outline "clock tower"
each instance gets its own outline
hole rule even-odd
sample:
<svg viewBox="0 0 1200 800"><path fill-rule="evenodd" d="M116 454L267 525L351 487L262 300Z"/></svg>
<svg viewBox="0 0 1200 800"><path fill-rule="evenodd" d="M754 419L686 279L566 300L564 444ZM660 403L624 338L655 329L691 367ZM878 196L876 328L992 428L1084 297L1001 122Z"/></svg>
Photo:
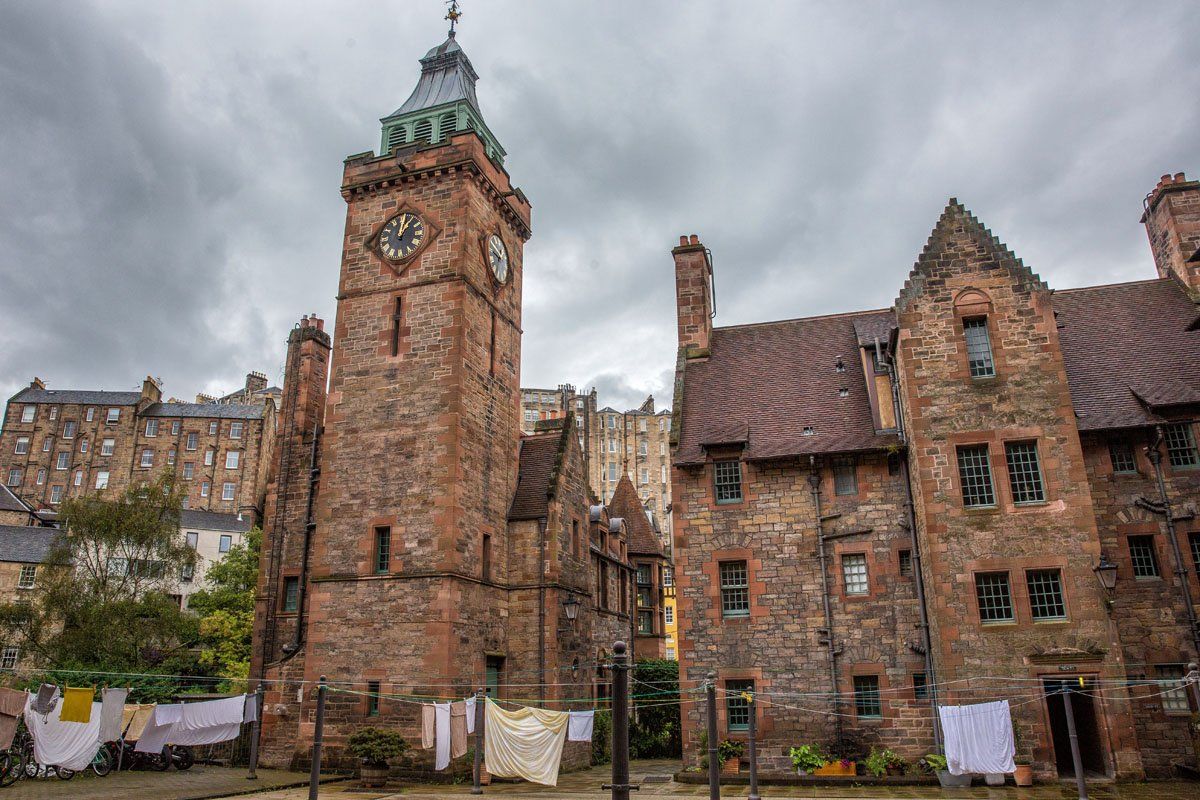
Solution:
<svg viewBox="0 0 1200 800"><path fill-rule="evenodd" d="M503 167L505 152L484 121L475 93L477 74L452 33L422 58L420 80L406 103L382 120L381 152L347 157L340 191L347 205L329 386L310 505L312 516L305 525L267 533L267 554L274 536L304 543L274 550L304 554L288 563L264 564L264 575L278 575L278 584L260 592L260 613L292 619L263 629L288 632L255 643L258 671L271 681L264 717L264 753L279 764L288 748L300 760L311 742L312 691L296 692L323 674L364 691L381 685L415 694L466 694L503 666L511 610L507 582L507 517L519 476L522 247L530 235L530 205ZM326 743L335 744L363 722L363 697L335 696L326 714ZM373 710L408 729L416 725L416 705L383 701ZM298 509L311 479L289 494ZM289 495L284 467L280 467L280 496Z"/></svg>

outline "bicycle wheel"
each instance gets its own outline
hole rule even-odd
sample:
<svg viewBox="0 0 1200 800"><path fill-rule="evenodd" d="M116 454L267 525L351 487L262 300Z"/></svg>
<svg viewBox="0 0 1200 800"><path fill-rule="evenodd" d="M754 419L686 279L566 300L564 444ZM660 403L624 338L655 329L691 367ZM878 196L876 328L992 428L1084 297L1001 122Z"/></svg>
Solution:
<svg viewBox="0 0 1200 800"><path fill-rule="evenodd" d="M194 754L190 746L173 746L171 750L172 756L172 760L177 770L184 771L190 769L194 763Z"/></svg>
<svg viewBox="0 0 1200 800"><path fill-rule="evenodd" d="M171 765L171 759L169 747L164 747L160 753L147 756L149 761L148 765L152 770L159 771L165 771L169 769Z"/></svg>
<svg viewBox="0 0 1200 800"><path fill-rule="evenodd" d="M0 759L0 787L6 787L10 786L22 777L24 772L24 765L20 752L15 752L8 749Z"/></svg>
<svg viewBox="0 0 1200 800"><path fill-rule="evenodd" d="M97 776L103 777L108 775L116 765L112 754L107 746L101 746L91 764L91 768Z"/></svg>
<svg viewBox="0 0 1200 800"><path fill-rule="evenodd" d="M53 768L58 778L63 781L69 781L77 774L75 771L57 766Z"/></svg>

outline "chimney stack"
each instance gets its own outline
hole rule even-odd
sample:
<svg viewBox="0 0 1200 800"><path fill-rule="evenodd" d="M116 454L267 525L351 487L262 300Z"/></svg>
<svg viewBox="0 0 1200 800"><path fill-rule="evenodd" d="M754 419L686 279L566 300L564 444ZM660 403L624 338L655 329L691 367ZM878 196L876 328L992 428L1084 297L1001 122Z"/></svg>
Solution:
<svg viewBox="0 0 1200 800"><path fill-rule="evenodd" d="M245 388L246 400L248 401L253 394L261 391L267 389L267 379L265 374L257 371L251 371L246 375Z"/></svg>
<svg viewBox="0 0 1200 800"><path fill-rule="evenodd" d="M1156 266L1160 277L1172 277L1181 283L1194 298L1200 298L1200 181L1186 179L1185 174L1181 172L1173 175L1163 175L1155 188L1146 196L1141 221L1145 225Z"/></svg>
<svg viewBox="0 0 1200 800"><path fill-rule="evenodd" d="M690 357L704 357L708 355L711 341L713 305L713 280L711 264L706 250L696 234L689 236L680 236L679 245L672 250L675 266L677 299L678 337L679 347Z"/></svg>

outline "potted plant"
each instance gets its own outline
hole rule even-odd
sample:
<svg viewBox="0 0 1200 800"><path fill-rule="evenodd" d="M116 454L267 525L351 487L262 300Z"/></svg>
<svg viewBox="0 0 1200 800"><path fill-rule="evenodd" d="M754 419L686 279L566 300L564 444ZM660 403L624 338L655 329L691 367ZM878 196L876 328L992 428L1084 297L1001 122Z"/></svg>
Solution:
<svg viewBox="0 0 1200 800"><path fill-rule="evenodd" d="M359 730L350 736L347 742L347 751L361 760L360 779L365 787L380 787L386 784L388 776L388 759L401 755L408 749L408 744L398 732L370 727Z"/></svg>
<svg viewBox="0 0 1200 800"><path fill-rule="evenodd" d="M719 743L717 750L718 758L720 762L722 773L729 774L738 774L740 770L740 757L744 750L744 743L732 740L724 740Z"/></svg>
<svg viewBox="0 0 1200 800"><path fill-rule="evenodd" d="M1014 735L1015 759L1014 781L1017 786L1027 787L1033 785L1033 772L1031 762L1031 757L1023 752L1020 727L1014 726L1013 731Z"/></svg>
<svg viewBox="0 0 1200 800"><path fill-rule="evenodd" d="M789 755L798 775L806 775L814 773L828 764L828 758L820 749L819 745L804 745L790 748Z"/></svg>
<svg viewBox="0 0 1200 800"><path fill-rule="evenodd" d="M940 754L928 754L921 760L928 769L936 774L940 785L945 788L955 788L968 787L972 784L970 775L953 775L949 772L946 757Z"/></svg>
<svg viewBox="0 0 1200 800"><path fill-rule="evenodd" d="M854 776L857 772L856 762L850 758L835 758L813 772L817 776Z"/></svg>
<svg viewBox="0 0 1200 800"><path fill-rule="evenodd" d="M866 766L869 772L877 778L883 777L884 774L893 775L903 774L905 762L899 755L886 748L873 747L866 760Z"/></svg>

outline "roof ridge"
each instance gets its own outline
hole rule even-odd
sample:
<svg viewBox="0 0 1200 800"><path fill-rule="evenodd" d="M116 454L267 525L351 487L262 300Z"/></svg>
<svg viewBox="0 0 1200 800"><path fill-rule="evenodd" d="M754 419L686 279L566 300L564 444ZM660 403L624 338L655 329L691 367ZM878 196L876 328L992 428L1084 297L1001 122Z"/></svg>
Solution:
<svg viewBox="0 0 1200 800"><path fill-rule="evenodd" d="M1095 289L1109 288L1121 286L1131 286L1164 283L1174 283L1173 279L1168 277L1142 279L1131 281L1118 281L1109 283L1086 286L1071 287L1063 289L1055 289L1053 294L1058 295Z"/></svg>
<svg viewBox="0 0 1200 800"><path fill-rule="evenodd" d="M724 326L717 326L712 330L730 330L736 328L746 328L829 319L833 319L846 317L863 316L870 314L892 313L893 309L889 307L884 308L863 310L858 311L840 312L828 314L758 322Z"/></svg>

